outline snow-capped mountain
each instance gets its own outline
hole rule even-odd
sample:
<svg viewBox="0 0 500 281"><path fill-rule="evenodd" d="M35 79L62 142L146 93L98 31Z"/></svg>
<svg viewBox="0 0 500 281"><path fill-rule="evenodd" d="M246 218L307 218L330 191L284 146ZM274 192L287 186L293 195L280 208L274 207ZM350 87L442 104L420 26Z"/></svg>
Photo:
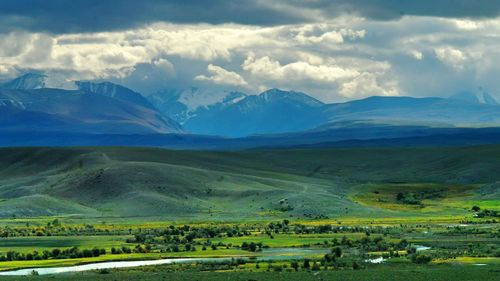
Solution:
<svg viewBox="0 0 500 281"><path fill-rule="evenodd" d="M459 100L468 102L473 103L477 103L493 105L500 105L500 101L495 97L484 91L474 92L463 91L451 96L450 99Z"/></svg>
<svg viewBox="0 0 500 281"><path fill-rule="evenodd" d="M198 114L199 111L206 110L211 107L236 103L247 96L245 93L233 91L211 91L193 87L193 88L181 90L179 89L166 89L155 93L148 96L148 100L158 109L169 117L181 124L183 124Z"/></svg>
<svg viewBox="0 0 500 281"><path fill-rule="evenodd" d="M154 95L148 98L165 114L182 122L184 129L190 133L231 137L240 137L259 134L272 134L304 131L314 129L324 130L347 122L366 122L374 124L395 124L439 126L495 126L500 124L500 106L494 97L485 93L481 93L477 95L465 94L457 94L450 98L376 97L370 97L365 99L333 104L325 104L303 93L276 89L271 89L257 95L247 95L223 92L205 99L196 100L200 92L198 89L191 91L175 91L158 96Z"/></svg>
<svg viewBox="0 0 500 281"><path fill-rule="evenodd" d="M45 88L55 88L59 89L74 90L78 88L73 81L64 78L59 76L49 76L44 74L34 73L27 73L25 74L5 83L0 84L0 88L6 89L19 90L29 90Z"/></svg>
<svg viewBox="0 0 500 281"><path fill-rule="evenodd" d="M0 85L0 129L17 130L63 131L99 133L146 134L157 133L174 133L181 132L181 123L185 132L200 135L212 135L228 137L242 137L260 134L278 134L294 132L336 130L353 124L392 125L443 127L459 127L500 126L500 104L497 98L485 92L462 92L454 95L449 98L373 97L341 103L326 104L304 93L275 89L271 89L256 95L232 91L220 91L192 88L185 90L164 90L145 97L139 93L120 85L108 82L73 81L74 90L50 88L58 79L45 75L30 73Z"/></svg>
<svg viewBox="0 0 500 281"><path fill-rule="evenodd" d="M309 129L319 124L324 120L318 108L322 107L323 103L303 93L292 91L285 91L277 89L271 89L258 95L249 95L241 92L221 91L220 92L203 90L198 88L192 88L187 90L165 90L148 96L149 100L163 113L183 125L186 130L191 133L237 137L257 134L291 132Z"/></svg>

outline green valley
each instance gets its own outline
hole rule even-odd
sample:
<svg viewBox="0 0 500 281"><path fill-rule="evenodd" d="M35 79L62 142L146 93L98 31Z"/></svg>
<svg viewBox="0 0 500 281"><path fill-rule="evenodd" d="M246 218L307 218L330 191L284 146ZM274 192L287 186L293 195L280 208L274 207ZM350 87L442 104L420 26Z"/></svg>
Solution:
<svg viewBox="0 0 500 281"><path fill-rule="evenodd" d="M37 275L46 269L105 262L177 260L173 263L135 268L105 269L37 276L35 278L77 278L81 280L141 280L184 279L196 278L219 280L221 271L228 278L259 280L297 278L312 280L318 276L330 279L382 280L395 270L410 281L410 271L441 281L458 269L473 274L468 281L497 276L500 266L499 189L500 145L470 147L426 148L361 148L267 149L227 152L165 150L156 148L106 147L34 148L0 148L0 271L36 268L33 274ZM18 280L14 277L3 276L7 280Z"/></svg>

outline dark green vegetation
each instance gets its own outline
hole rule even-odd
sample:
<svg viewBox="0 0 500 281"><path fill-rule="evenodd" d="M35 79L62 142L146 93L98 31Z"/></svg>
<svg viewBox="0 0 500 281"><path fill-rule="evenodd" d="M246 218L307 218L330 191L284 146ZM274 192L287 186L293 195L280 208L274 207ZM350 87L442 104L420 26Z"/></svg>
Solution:
<svg viewBox="0 0 500 281"><path fill-rule="evenodd" d="M500 145L461 148L412 148L341 149L266 150L235 152L210 152L176 151L148 148L10 148L0 150L0 217L15 218L59 215L65 216L93 218L155 216L169 219L198 220L232 220L243 219L258 220L279 217L307 218L374 217L400 217L430 215L469 216L472 205L478 205L483 209L498 209L499 194L496 182L500 180ZM403 200L397 200L398 193L402 193ZM406 212L393 212L402 209Z"/></svg>
<svg viewBox="0 0 500 281"><path fill-rule="evenodd" d="M280 281L334 280L345 281L375 281L398 280L410 281L431 280L436 281L465 280L472 281L497 280L500 276L500 266L493 266L487 269L483 267L471 265L462 265L454 266L446 265L428 266L424 267L420 266L379 265L363 270L307 271L289 272L262 271L246 272L215 272L201 271L196 265L189 268L179 268L179 271L175 271L170 267L160 266L153 268L142 268L130 270L107 270L70 274L63 274L55 276L9 277L4 277L4 280L82 280L103 281L128 280L132 281L149 280L196 281L216 281L220 280L235 281L246 281L250 280L261 281L273 280Z"/></svg>

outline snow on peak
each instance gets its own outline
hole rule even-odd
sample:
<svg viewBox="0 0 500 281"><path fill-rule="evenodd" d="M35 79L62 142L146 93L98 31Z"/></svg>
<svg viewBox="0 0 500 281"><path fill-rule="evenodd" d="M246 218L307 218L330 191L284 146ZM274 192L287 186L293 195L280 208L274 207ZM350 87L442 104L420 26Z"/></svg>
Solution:
<svg viewBox="0 0 500 281"><path fill-rule="evenodd" d="M483 91L479 92L472 92L464 91L458 93L451 96L450 99L459 100L473 103L477 103L493 105L498 105L500 104L499 100L495 97L486 92Z"/></svg>
<svg viewBox="0 0 500 281"><path fill-rule="evenodd" d="M195 111L199 108L204 108L220 103L233 103L238 101L246 97L246 94L240 92L222 91L214 91L204 90L194 87L188 90L181 91L179 95L178 101L186 105L188 111L191 112Z"/></svg>
<svg viewBox="0 0 500 281"><path fill-rule="evenodd" d="M73 90L78 89L73 81L60 76L54 75L55 76L36 73L27 73L25 74L5 83L0 86L3 88L9 89L24 90L28 90L46 88L55 88L60 89Z"/></svg>

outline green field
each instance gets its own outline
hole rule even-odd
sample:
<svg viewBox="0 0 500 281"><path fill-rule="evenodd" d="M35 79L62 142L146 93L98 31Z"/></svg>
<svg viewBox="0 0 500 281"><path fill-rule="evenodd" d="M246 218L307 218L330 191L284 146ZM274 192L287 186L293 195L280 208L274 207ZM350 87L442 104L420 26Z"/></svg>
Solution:
<svg viewBox="0 0 500 281"><path fill-rule="evenodd" d="M490 280L497 279L500 263L499 213L500 209L500 145L472 147L430 148L389 148L254 150L234 152L177 151L149 148L102 147L76 148L0 148L0 270L63 266L109 261L197 257L229 257L246 259L209 265L199 264L184 264L32 277L42 280L47 278L89 280L316 280L387 280L397 271L401 280L451 280ZM381 257L387 259L381 264L372 264L366 260ZM301 265L296 271L290 266L296 259ZM271 263L264 261L270 256L277 259ZM1 277L7 280L20 280L19 277ZM343 253L332 259L335 249ZM308 259L312 266L302 265ZM420 253L416 248L428 247Z"/></svg>
<svg viewBox="0 0 500 281"><path fill-rule="evenodd" d="M149 148L0 148L0 218L54 216L100 218L105 222L121 218L145 217L147 221L156 216L162 220L203 221L223 221L243 219L254 221L288 217L305 219L312 218L436 216L467 216L471 205L476 204L490 208L498 208L500 174L496 171L500 164L500 146L484 146L467 148L405 148L349 149L275 150L229 152L173 151ZM423 208L391 202L397 190L410 191L436 190L434 197L424 198ZM372 191L381 192L376 199Z"/></svg>

